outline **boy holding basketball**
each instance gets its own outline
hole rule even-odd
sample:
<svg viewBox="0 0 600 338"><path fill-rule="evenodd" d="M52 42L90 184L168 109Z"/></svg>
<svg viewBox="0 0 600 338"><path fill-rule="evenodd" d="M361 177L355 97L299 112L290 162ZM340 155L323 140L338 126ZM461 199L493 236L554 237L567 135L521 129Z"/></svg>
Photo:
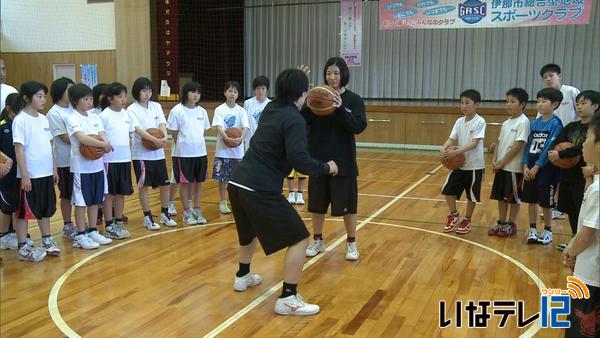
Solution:
<svg viewBox="0 0 600 338"><path fill-rule="evenodd" d="M217 141L213 171L213 178L219 182L219 188L220 198L219 211L223 214L228 214L232 212L227 205L226 188L229 181L234 170L244 156L244 147L242 143L246 136L249 130L248 114L244 109L236 103L240 87L238 82L234 81L230 81L225 84L224 91L226 102L215 108L212 125L217 129ZM229 137L225 131L230 128L235 128L241 131L241 136L234 138Z"/></svg>
<svg viewBox="0 0 600 338"><path fill-rule="evenodd" d="M522 201L529 204L529 214L530 228L528 232L528 243L535 243L548 244L552 242L552 231L551 227L552 217L551 209L554 204L554 196L560 173L557 167L548 161L548 153L555 138L559 135L563 128L560 119L553 113L560 105L563 95L559 90L552 88L544 88L537 93L537 107L541 116L530 123L530 133L522 161L524 174L524 180ZM537 232L536 216L538 203L543 210L544 220L544 230L541 234Z"/></svg>
<svg viewBox="0 0 600 338"><path fill-rule="evenodd" d="M498 140L498 145L493 154L492 167L495 174L492 190L490 198L498 201L498 208L499 216L497 222L487 233L491 236L508 237L516 234L517 227L515 222L520 208L520 199L523 180L523 168L521 164L525 145L529 135L530 121L524 113L529 97L528 93L524 89L518 88L513 88L506 92L506 108L511 117L503 122ZM510 204L510 213L507 222L507 214Z"/></svg>
<svg viewBox="0 0 600 338"><path fill-rule="evenodd" d="M554 141L548 154L550 161L555 162L564 158L569 158L582 155L582 146L586 138L589 123L595 111L598 111L600 106L600 93L592 90L586 90L577 95L577 112L580 120L572 122L565 126L563 130ZM578 163L574 167L561 169L560 182L561 189L559 191L557 210L567 214L573 235L577 232L577 224L585 187L585 176L589 176L593 175L591 167L587 167L583 158L580 158ZM569 142L574 145L570 148L559 151L553 149L562 142ZM558 248L562 250L568 245L559 243Z"/></svg>
<svg viewBox="0 0 600 338"><path fill-rule="evenodd" d="M481 99L480 93L473 89L463 91L460 95L460 111L465 115L457 120L448 139L443 146L441 152L442 161L447 161L460 154L464 155L465 160L461 167L450 172L442 189L442 194L445 195L449 211L446 224L442 232L450 232L454 231L458 234L466 234L470 232L471 220L476 204L480 199L481 183L485 167L484 158L483 140L485 135L486 121L475 112L479 106ZM459 213L456 207L456 202L461 196L464 190L468 198L466 214L459 224Z"/></svg>

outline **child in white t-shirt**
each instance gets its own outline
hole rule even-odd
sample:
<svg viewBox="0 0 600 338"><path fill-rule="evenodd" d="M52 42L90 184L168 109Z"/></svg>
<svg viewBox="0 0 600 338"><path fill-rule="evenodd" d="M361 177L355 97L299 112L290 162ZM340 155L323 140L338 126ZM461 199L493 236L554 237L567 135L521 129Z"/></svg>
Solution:
<svg viewBox="0 0 600 338"><path fill-rule="evenodd" d="M247 151L249 147L251 139L257 129L259 120L262 112L266 106L271 100L267 97L267 93L270 83L268 78L264 76L259 76L254 79L252 84L255 96L249 99L244 102L244 108L248 114L249 130L244 140L244 150Z"/></svg>
<svg viewBox="0 0 600 338"><path fill-rule="evenodd" d="M181 96L181 103L176 105L169 114L167 126L176 144L172 156L174 177L180 188L181 199L184 210L183 220L187 225L206 224L206 220L202 214L200 206L201 183L207 179L207 153L204 135L205 130L211 129L207 111L198 105L201 95L201 87L199 83L192 81L183 85ZM188 204L189 199L193 199L193 205Z"/></svg>
<svg viewBox="0 0 600 338"><path fill-rule="evenodd" d="M106 153L113 150L107 140L102 122L99 116L90 112L93 100L91 88L84 84L76 84L69 88L68 95L74 110L67 120L67 128L70 141L71 154L70 159L70 169L73 175L72 202L75 206L76 233L73 239L73 247L87 249L95 249L102 245L110 244L112 240L101 235L96 228L98 209L104 200L104 195L109 191L102 157L95 160L86 159L80 152L79 148L81 144L103 148ZM102 141L96 139L88 135L97 135L101 137ZM88 221L86 224L86 212L88 217Z"/></svg>
<svg viewBox="0 0 600 338"><path fill-rule="evenodd" d="M224 88L224 95L227 101L215 109L213 119L213 125L217 130L217 140L214 165L213 170L213 178L219 182L220 203L219 207L219 211L224 214L228 214L232 211L228 208L226 192L227 184L234 170L244 156L244 147L242 143L246 136L249 130L248 114L244 109L236 103L240 87L238 82L234 81L228 81ZM226 130L230 128L236 128L242 131L240 138L231 138L227 136Z"/></svg>

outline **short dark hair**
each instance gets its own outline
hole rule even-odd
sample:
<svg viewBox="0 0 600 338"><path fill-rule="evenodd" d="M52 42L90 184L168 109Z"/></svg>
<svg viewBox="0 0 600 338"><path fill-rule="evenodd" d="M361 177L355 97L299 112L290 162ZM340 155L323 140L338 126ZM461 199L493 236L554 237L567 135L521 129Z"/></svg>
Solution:
<svg viewBox="0 0 600 338"><path fill-rule="evenodd" d="M53 103L57 103L62 97L67 90L68 86L74 84L74 82L69 78L65 77L61 77L53 81L50 88L50 93Z"/></svg>
<svg viewBox="0 0 600 338"><path fill-rule="evenodd" d="M529 95L526 90L525 90L521 88L512 88L507 91L505 95L507 96L511 96L515 98L520 102L518 103L527 103L529 99Z"/></svg>
<svg viewBox="0 0 600 338"><path fill-rule="evenodd" d="M545 88L537 92L536 98L542 98L547 99L551 101L551 103L559 102L558 103L559 107L563 99L563 95L561 91L554 88Z"/></svg>
<svg viewBox="0 0 600 338"><path fill-rule="evenodd" d="M39 82L35 81L27 81L22 84L19 91L19 94L22 101L22 106L25 107L27 103L26 97L30 103L32 99L35 94L42 90L47 94L48 90L47 86Z"/></svg>
<svg viewBox="0 0 600 338"><path fill-rule="evenodd" d="M122 84L118 82L112 82L106 86L103 92L104 96L101 103L101 108L104 109L110 106L109 98L111 97L120 95L123 92L127 93L127 87Z"/></svg>
<svg viewBox="0 0 600 338"><path fill-rule="evenodd" d="M589 128L591 129L595 136L595 143L599 143L600 141L600 111L597 110L593 115L590 122Z"/></svg>
<svg viewBox="0 0 600 338"><path fill-rule="evenodd" d="M180 98L180 102L185 105L187 102L187 96L189 92L196 92L201 93L201 87L200 83L193 81L188 81L182 88L182 92Z"/></svg>
<svg viewBox="0 0 600 338"><path fill-rule="evenodd" d="M576 98L576 102L580 100L582 98L585 100L589 100L593 104L598 104L599 106L597 110L596 108L596 112L600 111L600 92L592 90L586 90L579 93Z"/></svg>
<svg viewBox="0 0 600 338"><path fill-rule="evenodd" d="M88 85L81 83L79 83L72 86L68 89L68 94L71 105L75 108L79 100L84 97L93 95L92 89L90 89Z"/></svg>
<svg viewBox="0 0 600 338"><path fill-rule="evenodd" d="M544 74L548 72L552 72L557 74L559 75L561 74L561 70L560 66L556 64L551 63L543 66L540 71L540 75L543 79Z"/></svg>
<svg viewBox="0 0 600 338"><path fill-rule="evenodd" d="M327 84L326 76L327 68L333 65L337 66L340 71L340 87L345 87L349 82L350 78L350 74L349 69L344 59L339 57L331 57L326 63L323 72L323 78L325 83Z"/></svg>
<svg viewBox="0 0 600 338"><path fill-rule="evenodd" d="M96 85L95 85L92 90L93 94L93 103L94 107L97 107L101 105L100 97L104 92L105 89L107 85L106 83L100 83Z"/></svg>
<svg viewBox="0 0 600 338"><path fill-rule="evenodd" d="M270 83L269 79L265 76L260 75L262 76L258 76L253 80L252 84L253 90L260 86L264 86L268 89L269 89Z"/></svg>
<svg viewBox="0 0 600 338"><path fill-rule="evenodd" d="M5 107L0 114L0 120L6 120L8 117L8 109L10 108L11 112L15 113L13 114L18 114L23 107L21 99L18 93L11 93L6 97L5 102Z"/></svg>
<svg viewBox="0 0 600 338"><path fill-rule="evenodd" d="M308 78L304 72L298 69L289 68L283 71L277 77L275 85L275 94L277 103L284 105L296 102L304 93L308 91Z"/></svg>
<svg viewBox="0 0 600 338"><path fill-rule="evenodd" d="M465 97L472 100L475 103L480 103L481 101L481 95L477 90L473 89L467 89L460 93L459 99Z"/></svg>
<svg viewBox="0 0 600 338"><path fill-rule="evenodd" d="M139 101L139 95L140 91L144 89L148 89L152 90L152 83L148 78L144 77L138 77L134 82L132 86L132 95L136 101Z"/></svg>
<svg viewBox="0 0 600 338"><path fill-rule="evenodd" d="M240 90L240 84L236 81L227 81L224 87L224 92L228 90L228 89L232 87L236 89L238 92L239 94Z"/></svg>

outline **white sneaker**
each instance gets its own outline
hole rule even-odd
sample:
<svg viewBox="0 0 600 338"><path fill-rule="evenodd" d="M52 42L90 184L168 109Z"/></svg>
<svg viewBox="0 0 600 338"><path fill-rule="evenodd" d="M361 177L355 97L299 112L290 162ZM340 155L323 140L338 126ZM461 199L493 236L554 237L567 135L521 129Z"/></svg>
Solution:
<svg viewBox="0 0 600 338"><path fill-rule="evenodd" d="M237 277L236 275L234 282L234 290L239 291L241 292L246 290L248 287L252 287L257 285L261 283L262 282L262 278L260 275L256 274L252 274L248 273L248 274L242 277Z"/></svg>
<svg viewBox="0 0 600 338"><path fill-rule="evenodd" d="M73 247L87 250L96 249L101 245L95 242L85 234L80 234L75 237L73 243Z"/></svg>
<svg viewBox="0 0 600 338"><path fill-rule="evenodd" d="M144 216L144 221L143 223L144 227L148 230L158 230L160 229L160 225L154 222L152 218L149 216Z"/></svg>
<svg viewBox="0 0 600 338"><path fill-rule="evenodd" d="M123 238L128 238L130 237L130 233L129 232L126 228L124 224L124 222L120 221L118 222L116 222L117 231L118 231L120 237Z"/></svg>
<svg viewBox="0 0 600 338"><path fill-rule="evenodd" d="M297 193L296 196L296 204L300 205L304 205L305 203L305 201L304 201L302 193Z"/></svg>
<svg viewBox="0 0 600 338"><path fill-rule="evenodd" d="M196 220L196 224L198 224L203 225L207 223L207 221L205 217L202 214L201 210L198 208L194 208L193 211L193 215Z"/></svg>
<svg viewBox="0 0 600 338"><path fill-rule="evenodd" d="M360 256L360 255L357 249L357 245L356 242L347 242L347 249L346 254L345 256L346 260L352 260L350 261L358 260Z"/></svg>
<svg viewBox="0 0 600 338"><path fill-rule="evenodd" d="M552 219L566 219L566 215L563 213L555 209L553 209L552 212Z"/></svg>
<svg viewBox="0 0 600 338"><path fill-rule="evenodd" d="M287 199L290 204L296 204L296 196L295 192L291 191L289 194Z"/></svg>
<svg viewBox="0 0 600 338"><path fill-rule="evenodd" d="M532 243L538 243L538 234L537 229L529 227L528 233L527 242L531 244Z"/></svg>
<svg viewBox="0 0 600 338"><path fill-rule="evenodd" d="M62 236L63 238L71 241L73 240L76 235L77 237L78 232L74 223L68 223L63 226Z"/></svg>
<svg viewBox="0 0 600 338"><path fill-rule="evenodd" d="M278 298L275 305L275 312L280 315L311 315L316 314L320 311L320 307L318 305L305 303L300 294L296 294L285 298Z"/></svg>
<svg viewBox="0 0 600 338"><path fill-rule="evenodd" d="M553 239L553 232L546 229L544 229L543 233L541 233L538 239L538 242L542 244L547 244L551 243Z"/></svg>
<svg viewBox="0 0 600 338"><path fill-rule="evenodd" d="M324 241L321 239L317 239L308 246L306 250L306 256L309 257L313 257L322 252L325 252Z"/></svg>
<svg viewBox="0 0 600 338"><path fill-rule="evenodd" d="M177 215L177 211L174 202L169 202L168 205L168 213L173 216Z"/></svg>
<svg viewBox="0 0 600 338"><path fill-rule="evenodd" d="M14 233L8 233L0 239L0 250L17 250L18 248L18 242L16 238L16 234Z"/></svg>
<svg viewBox="0 0 600 338"><path fill-rule="evenodd" d="M183 216L183 220L185 224L190 225L196 225L197 223L197 221L193 214L193 211L191 210L184 210Z"/></svg>
<svg viewBox="0 0 600 338"><path fill-rule="evenodd" d="M42 243L42 248L46 251L47 255L59 256L61 252L61 250L57 247L57 243L55 241L52 237L48 237L46 238L42 238L41 245Z"/></svg>
<svg viewBox="0 0 600 338"><path fill-rule="evenodd" d="M112 243L112 241L111 239L106 237L101 234L96 230L95 231L89 232L87 234L88 238L92 240L92 241L101 245L106 245Z"/></svg>
<svg viewBox="0 0 600 338"><path fill-rule="evenodd" d="M18 250L18 255L19 259L23 261L27 261L38 262L44 259L44 258L47 254L45 250L40 248L35 248L32 246L28 244L26 244Z"/></svg>
<svg viewBox="0 0 600 338"><path fill-rule="evenodd" d="M177 224L177 222L172 219L171 219L169 215L164 213L161 213L160 218L160 223L161 223L169 227L175 227Z"/></svg>
<svg viewBox="0 0 600 338"><path fill-rule="evenodd" d="M125 235L120 228L118 224L113 222L111 225L105 226L105 234L104 236L111 239L124 239L128 237L129 236L123 236Z"/></svg>
<svg viewBox="0 0 600 338"><path fill-rule="evenodd" d="M224 201L221 201L219 207L219 211L223 214L230 214L231 212L231 211L228 206L226 200L222 200Z"/></svg>

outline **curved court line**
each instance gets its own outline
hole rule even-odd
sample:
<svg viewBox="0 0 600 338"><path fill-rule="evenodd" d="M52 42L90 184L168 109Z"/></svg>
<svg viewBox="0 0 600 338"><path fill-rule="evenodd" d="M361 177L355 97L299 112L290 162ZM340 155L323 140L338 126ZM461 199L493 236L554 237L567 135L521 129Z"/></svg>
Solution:
<svg viewBox="0 0 600 338"><path fill-rule="evenodd" d="M185 230L196 229L200 229L215 225L229 224L235 222L232 220L207 224L200 226L192 226L163 231L145 235L140 237L107 247L89 256L84 258L78 262L61 275L59 279L55 283L52 288L48 298L48 309L52 319L57 327L69 338L80 338L81 336L70 327L63 319L58 308L58 296L60 289L66 280L79 268L88 262L106 253L116 249L148 238Z"/></svg>

